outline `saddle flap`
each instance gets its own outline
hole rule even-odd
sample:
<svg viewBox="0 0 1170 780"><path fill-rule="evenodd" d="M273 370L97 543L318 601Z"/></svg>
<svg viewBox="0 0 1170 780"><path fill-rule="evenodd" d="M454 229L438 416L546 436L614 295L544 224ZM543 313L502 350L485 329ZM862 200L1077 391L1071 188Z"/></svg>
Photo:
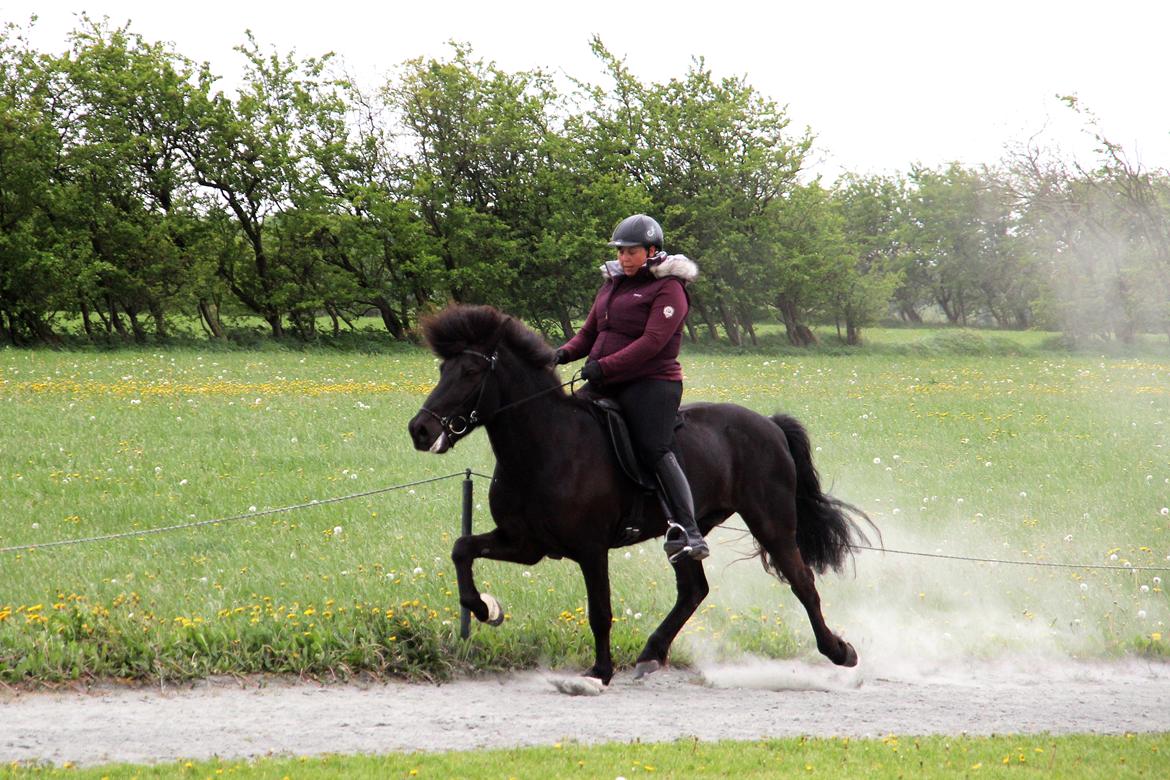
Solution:
<svg viewBox="0 0 1170 780"><path fill-rule="evenodd" d="M594 400L595 407L599 410L608 433L613 451L622 470L630 479L644 489L650 491L657 489L657 483L653 475L647 472L637 458L620 406L616 401L606 398Z"/></svg>

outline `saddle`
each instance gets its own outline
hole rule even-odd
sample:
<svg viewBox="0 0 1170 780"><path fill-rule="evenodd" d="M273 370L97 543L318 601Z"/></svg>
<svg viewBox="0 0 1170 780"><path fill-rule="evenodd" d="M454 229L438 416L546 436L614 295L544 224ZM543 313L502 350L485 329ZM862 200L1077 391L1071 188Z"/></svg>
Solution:
<svg viewBox="0 0 1170 780"><path fill-rule="evenodd" d="M651 535L643 528L646 501L656 497L667 517L671 517L671 510L660 490L657 478L643 466L636 455L620 405L612 399L591 399L601 423L607 432L614 455L623 473L641 490L641 494L626 510L611 546L618 547L636 543ZM675 422L675 429L683 425L681 415Z"/></svg>

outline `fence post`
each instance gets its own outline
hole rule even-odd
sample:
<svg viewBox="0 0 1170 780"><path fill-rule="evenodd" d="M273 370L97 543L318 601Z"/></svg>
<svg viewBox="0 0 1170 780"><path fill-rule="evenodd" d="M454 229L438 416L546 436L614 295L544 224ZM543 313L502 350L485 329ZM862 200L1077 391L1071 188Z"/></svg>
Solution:
<svg viewBox="0 0 1170 780"><path fill-rule="evenodd" d="M465 478L462 484L462 513L461 536L469 536L472 532L473 490L472 473L471 469L466 469ZM460 637L465 640L469 638L471 614L467 608L461 606L460 617Z"/></svg>

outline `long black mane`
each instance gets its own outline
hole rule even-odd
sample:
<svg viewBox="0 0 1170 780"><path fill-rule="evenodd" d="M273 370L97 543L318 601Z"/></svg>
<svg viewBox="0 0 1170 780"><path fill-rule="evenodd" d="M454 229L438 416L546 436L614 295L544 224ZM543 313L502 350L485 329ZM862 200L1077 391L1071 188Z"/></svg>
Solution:
<svg viewBox="0 0 1170 780"><path fill-rule="evenodd" d="M426 343L439 358L446 359L459 355L466 350L489 351L504 343L521 359L535 367L551 367L555 351L545 343L543 339L516 319L490 306L461 306L449 308L424 320L422 326Z"/></svg>

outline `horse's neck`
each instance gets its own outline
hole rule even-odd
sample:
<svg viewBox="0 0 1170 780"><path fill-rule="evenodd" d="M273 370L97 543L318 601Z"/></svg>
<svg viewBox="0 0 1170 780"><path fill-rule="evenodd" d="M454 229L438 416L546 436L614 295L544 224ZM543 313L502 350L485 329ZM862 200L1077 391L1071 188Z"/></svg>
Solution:
<svg viewBox="0 0 1170 780"><path fill-rule="evenodd" d="M561 390L544 385L524 383L523 387L502 400L503 405L522 401L516 406L504 411L486 425L488 435L497 461L500 465L523 467L546 462L552 449L564 445L563 438L555 433L558 420L569 406Z"/></svg>

